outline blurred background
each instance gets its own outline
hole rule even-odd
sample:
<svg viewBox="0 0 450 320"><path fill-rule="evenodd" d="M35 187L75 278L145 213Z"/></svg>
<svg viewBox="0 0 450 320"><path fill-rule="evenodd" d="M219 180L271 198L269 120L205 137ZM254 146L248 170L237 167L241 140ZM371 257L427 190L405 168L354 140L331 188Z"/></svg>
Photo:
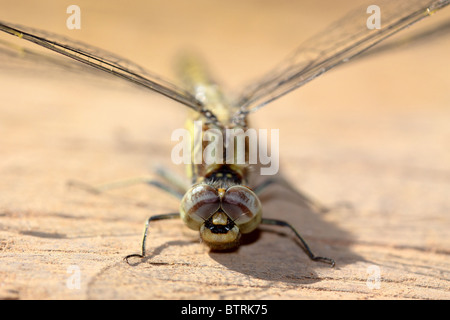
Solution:
<svg viewBox="0 0 450 320"><path fill-rule="evenodd" d="M343 65L250 116L254 126L280 129L282 162L289 174L297 175L294 180L303 182L319 196L329 196L326 185L309 185L311 177L305 167L323 158L329 171L338 162L353 165L369 161L385 167L409 165L429 169L436 174L449 169L448 132L445 126L449 100L449 22L450 13L446 9L401 33L387 42L402 45ZM205 59L217 81L231 95L239 93L242 88L268 71L301 43L362 2L354 1L251 1L228 3L220 1L132 1L120 5L105 1L77 1L81 11L81 30L68 30L66 25L68 1L39 1L0 1L2 9L1 20L46 30L88 43L125 57L170 80L177 81L173 66L177 54L186 49L198 51ZM39 150L45 145L63 143L70 149L96 139L115 144L128 142L143 151L166 148L158 161L170 162L170 131L183 125L186 108L155 94L149 94L132 86L96 72L5 34L0 39L40 53L46 58L21 59L20 52L11 58L2 57L0 80L2 86L1 99L2 161L14 162L13 150L21 145L17 139ZM348 187L364 183L358 174L348 173L346 181L335 181L346 185L333 194L333 200L347 199ZM428 32L436 35L408 42L413 36ZM71 135L65 143L58 138L65 134ZM332 174L319 172L325 178L332 181ZM80 166L79 159L63 159ZM108 165L119 160L107 159ZM148 154L145 161L154 162ZM55 151L62 146L52 145Z"/></svg>

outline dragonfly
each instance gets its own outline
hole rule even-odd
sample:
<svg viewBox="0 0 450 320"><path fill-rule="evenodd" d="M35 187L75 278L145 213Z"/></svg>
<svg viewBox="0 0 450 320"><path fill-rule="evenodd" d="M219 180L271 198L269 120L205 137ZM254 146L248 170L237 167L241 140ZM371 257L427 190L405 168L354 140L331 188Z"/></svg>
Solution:
<svg viewBox="0 0 450 320"><path fill-rule="evenodd" d="M196 121L202 121L204 130L213 129L223 133L228 129L249 129L248 116L254 112L318 77L331 69L356 58L374 46L411 25L428 17L450 4L450 0L412 0L398 1L378 1L382 24L377 28L369 28L367 21L367 6L357 8L302 44L285 59L259 79L244 89L237 99L228 99L200 60L188 55L180 64L182 85L177 85L131 61L96 47L69 39L49 32L0 21L0 30L122 79L171 99L191 110L187 125L190 131ZM252 232L261 225L270 225L284 227L293 231L303 250L311 260L336 266L333 259L315 254L297 230L284 220L264 218L259 194L273 183L278 183L278 179L269 179L253 188L248 186L250 165L218 162L197 164L192 161L187 166L187 172L191 182L190 187L180 192L175 186L152 180L142 181L171 193L181 200L179 212L153 215L146 220L140 253L126 256L126 261L133 257L146 258L146 244L150 223L160 220L180 218L188 228L199 231L201 240L212 249L222 251L239 247L241 236ZM191 145L192 150L203 151L206 146L202 142ZM92 190L101 191L115 186L106 185ZM167 173L161 171L160 175L170 182ZM135 183L129 181L120 185ZM247 148L242 152L249 153Z"/></svg>

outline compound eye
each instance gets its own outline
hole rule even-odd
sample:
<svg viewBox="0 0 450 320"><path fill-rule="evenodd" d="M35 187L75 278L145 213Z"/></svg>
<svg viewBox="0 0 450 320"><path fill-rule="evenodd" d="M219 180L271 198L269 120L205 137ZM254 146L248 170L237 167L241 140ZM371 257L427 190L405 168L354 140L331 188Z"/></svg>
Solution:
<svg viewBox="0 0 450 320"><path fill-rule="evenodd" d="M227 215L238 225L246 223L251 220L261 212L261 204L258 197L253 191L246 187L242 186L233 186L227 189L222 199L222 208Z"/></svg>
<svg viewBox="0 0 450 320"><path fill-rule="evenodd" d="M198 184L189 189L186 193L182 200L181 205L181 211L195 221L202 222L206 220L212 216L220 207L220 198L216 189L206 184Z"/></svg>

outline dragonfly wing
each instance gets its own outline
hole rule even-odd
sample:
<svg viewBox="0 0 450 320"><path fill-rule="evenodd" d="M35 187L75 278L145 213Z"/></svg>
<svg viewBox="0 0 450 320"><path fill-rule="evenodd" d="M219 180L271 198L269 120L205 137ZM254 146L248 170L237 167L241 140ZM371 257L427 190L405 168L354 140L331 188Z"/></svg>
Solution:
<svg viewBox="0 0 450 320"><path fill-rule="evenodd" d="M349 13L339 20L331 25L320 33L306 41L280 64L254 84L246 88L236 103L241 107L234 117L234 121L238 123L243 120L248 113L253 112L266 105L272 101L305 84L334 67L339 65L357 56L388 37L450 4L450 0L416 0L400 1L386 0L377 2L381 12L381 18L382 28L370 30L367 25L367 20L370 15L367 12L368 5L359 8Z"/></svg>
<svg viewBox="0 0 450 320"><path fill-rule="evenodd" d="M201 101L197 100L191 93L179 87L157 75L150 72L135 63L99 48L69 39L60 35L32 28L0 22L0 30L26 40L80 62L123 79L127 81L161 94L174 100L204 115L210 122L214 122L220 125L214 114L205 108Z"/></svg>

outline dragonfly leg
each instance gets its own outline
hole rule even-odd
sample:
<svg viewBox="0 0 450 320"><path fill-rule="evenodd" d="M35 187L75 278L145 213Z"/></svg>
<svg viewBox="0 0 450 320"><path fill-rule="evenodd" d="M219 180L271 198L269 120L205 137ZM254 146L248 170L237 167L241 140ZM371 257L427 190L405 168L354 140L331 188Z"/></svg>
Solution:
<svg viewBox="0 0 450 320"><path fill-rule="evenodd" d="M172 186L176 187L180 192L184 194L189 188L189 186L183 178L164 167L160 166L156 166L154 170L154 172Z"/></svg>
<svg viewBox="0 0 450 320"><path fill-rule="evenodd" d="M155 221L162 220L179 218L181 214L177 213L167 213L169 214L164 214L152 216L147 219L144 230L141 247L141 254L132 254L125 257L124 260L129 264L128 259L132 257L144 258L146 253L145 249L147 236L149 227L150 226L150 222Z"/></svg>
<svg viewBox="0 0 450 320"><path fill-rule="evenodd" d="M154 186L180 199L185 195L179 191L175 188L167 184L165 184L147 177L140 177L138 178L133 178L117 181L99 185L93 186L83 182L75 180L70 180L67 184L71 187L76 187L88 192L95 194L99 194L106 191L110 190L117 189L139 184L146 184Z"/></svg>
<svg viewBox="0 0 450 320"><path fill-rule="evenodd" d="M317 256L313 253L306 242L296 230L293 226L286 222L281 220L263 218L261 222L261 224L282 226L290 228L295 234L299 241L301 242L303 251L307 254L310 259L314 261L323 262L329 264L333 267L335 266L335 262L333 259L325 257Z"/></svg>

